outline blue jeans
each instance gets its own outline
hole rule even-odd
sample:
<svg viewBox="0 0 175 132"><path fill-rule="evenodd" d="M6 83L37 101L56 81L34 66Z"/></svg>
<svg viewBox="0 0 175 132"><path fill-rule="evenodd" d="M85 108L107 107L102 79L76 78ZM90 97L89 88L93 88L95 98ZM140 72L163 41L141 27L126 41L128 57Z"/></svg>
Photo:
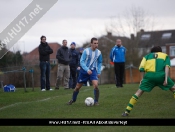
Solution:
<svg viewBox="0 0 175 132"><path fill-rule="evenodd" d="M40 61L40 74L41 72L40 77L41 89L45 89L45 87L47 91L48 90L50 89L50 63L47 61Z"/></svg>

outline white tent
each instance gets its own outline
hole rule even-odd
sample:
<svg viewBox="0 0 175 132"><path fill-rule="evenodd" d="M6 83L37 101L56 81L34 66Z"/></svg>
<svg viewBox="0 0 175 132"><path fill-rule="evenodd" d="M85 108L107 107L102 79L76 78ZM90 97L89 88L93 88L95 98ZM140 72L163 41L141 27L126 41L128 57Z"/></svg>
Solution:
<svg viewBox="0 0 175 132"><path fill-rule="evenodd" d="M171 66L175 66L175 58L174 58L170 60L171 64Z"/></svg>

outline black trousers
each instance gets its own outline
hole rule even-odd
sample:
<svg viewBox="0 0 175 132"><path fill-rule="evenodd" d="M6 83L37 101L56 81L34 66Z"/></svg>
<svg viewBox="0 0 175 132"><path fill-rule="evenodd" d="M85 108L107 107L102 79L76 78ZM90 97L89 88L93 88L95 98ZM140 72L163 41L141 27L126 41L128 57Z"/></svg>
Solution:
<svg viewBox="0 0 175 132"><path fill-rule="evenodd" d="M77 67L70 67L70 73L69 84L69 88L70 88L74 89L76 85L77 81L77 74L76 76L77 72Z"/></svg>
<svg viewBox="0 0 175 132"><path fill-rule="evenodd" d="M125 68L125 63L123 62L117 62L119 63L114 63L115 74L116 86L119 87L123 87L124 74Z"/></svg>

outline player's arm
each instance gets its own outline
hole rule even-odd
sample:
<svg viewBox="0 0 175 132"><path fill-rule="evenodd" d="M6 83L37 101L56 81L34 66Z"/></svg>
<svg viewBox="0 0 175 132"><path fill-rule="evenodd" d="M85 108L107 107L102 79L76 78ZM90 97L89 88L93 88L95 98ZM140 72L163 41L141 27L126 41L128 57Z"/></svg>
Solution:
<svg viewBox="0 0 175 132"><path fill-rule="evenodd" d="M89 70L90 72L89 68L86 66L85 61L87 56L86 51L83 51L80 61L80 64L83 70L84 69L87 73L88 71Z"/></svg>
<svg viewBox="0 0 175 132"><path fill-rule="evenodd" d="M164 84L162 85L167 85L167 81L169 74L169 66L165 66L165 77Z"/></svg>
<svg viewBox="0 0 175 132"><path fill-rule="evenodd" d="M97 60L97 64L98 70L97 69L98 79L100 76L101 72L102 60L102 55L101 53Z"/></svg>
<svg viewBox="0 0 175 132"><path fill-rule="evenodd" d="M144 56L141 62L139 68L140 73L141 71L141 79L140 84L141 82L142 81L145 74L145 67L144 69L146 62L146 58Z"/></svg>
<svg viewBox="0 0 175 132"><path fill-rule="evenodd" d="M169 75L170 63L170 59L168 55L165 60L165 79L163 85L167 85L167 80Z"/></svg>
<svg viewBox="0 0 175 132"><path fill-rule="evenodd" d="M140 85L142 80L143 80L145 73L146 72L141 72L141 78Z"/></svg>
<svg viewBox="0 0 175 132"><path fill-rule="evenodd" d="M113 54L114 48L112 48L110 52L110 59L112 63L113 61Z"/></svg>
<svg viewBox="0 0 175 132"><path fill-rule="evenodd" d="M145 70L146 58L144 56L140 64L139 69L140 72L145 72Z"/></svg>

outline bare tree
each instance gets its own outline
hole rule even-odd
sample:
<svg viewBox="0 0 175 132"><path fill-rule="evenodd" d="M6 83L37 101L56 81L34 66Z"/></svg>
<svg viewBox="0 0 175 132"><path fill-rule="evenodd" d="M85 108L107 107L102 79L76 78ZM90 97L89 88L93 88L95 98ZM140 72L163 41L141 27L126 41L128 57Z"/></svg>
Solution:
<svg viewBox="0 0 175 132"><path fill-rule="evenodd" d="M127 49L126 60L126 64L129 65L139 66L140 61L143 55L147 53L147 51L149 50L145 49L141 51L139 48L139 36L138 32L143 29L149 30L153 30L155 24L154 21L154 17L149 15L140 7L138 7L132 6L131 8L127 10L120 16L111 18L111 23L108 25L107 30L118 36L123 36L128 37L132 40L127 43L123 44Z"/></svg>
<svg viewBox="0 0 175 132"><path fill-rule="evenodd" d="M117 17L112 17L111 19L111 23L108 27L108 31L109 30L119 36L130 36L130 34L132 34L136 35L141 29L152 30L155 26L155 21L153 16L149 15L140 7L138 7L132 6L132 7L125 11L122 15L123 16L118 15Z"/></svg>

